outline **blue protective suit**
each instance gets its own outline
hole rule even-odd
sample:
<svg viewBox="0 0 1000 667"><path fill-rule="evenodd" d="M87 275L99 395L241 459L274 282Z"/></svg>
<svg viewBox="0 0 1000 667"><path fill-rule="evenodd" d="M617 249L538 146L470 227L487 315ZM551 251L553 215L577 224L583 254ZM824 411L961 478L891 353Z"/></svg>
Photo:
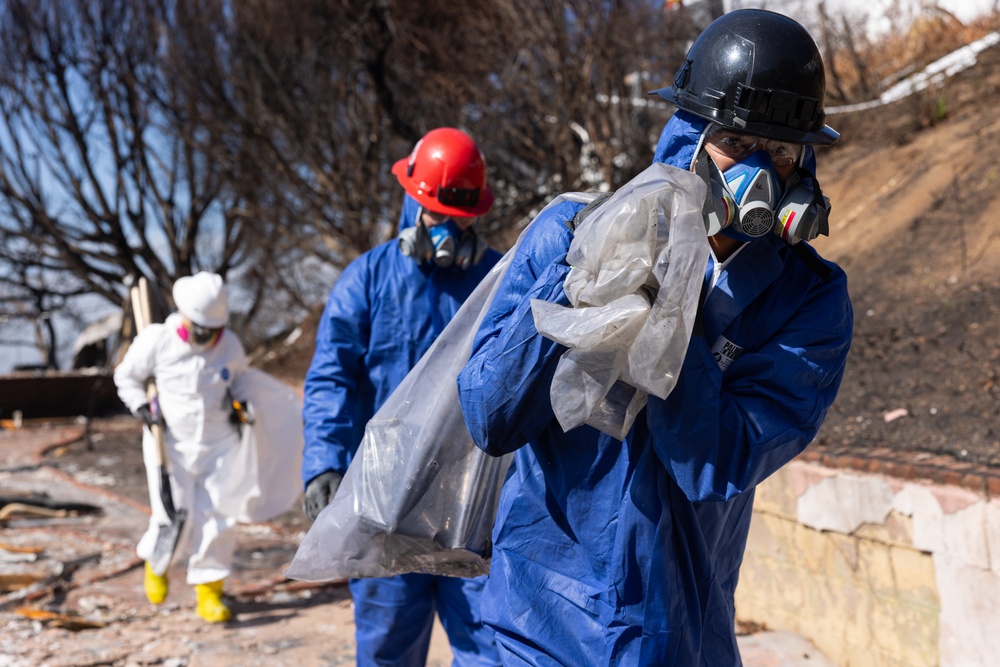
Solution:
<svg viewBox="0 0 1000 667"><path fill-rule="evenodd" d="M748 533L755 485L800 453L815 435L839 388L851 338L853 317L843 270L829 262L833 275L824 282L774 234L744 246L723 268L703 307L703 336L693 336L676 387L665 400L652 397L622 443L586 425L564 433L553 417L548 390L558 359L564 348L536 333L529 304L532 298L568 304L562 285L569 269L565 260L573 233L567 225L581 205L566 203L553 207L530 226L477 335L470 360L458 379L460 400L473 440L490 455L517 452L503 489L495 525L491 573L482 600L484 621L496 630L502 660L509 665L639 665L726 667L741 664L734 632L734 593ZM665 128L655 159L689 170L705 122L679 110Z"/></svg>
<svg viewBox="0 0 1000 667"><path fill-rule="evenodd" d="M401 253L393 240L364 253L346 267L331 292L318 329L315 354L305 380L303 409L305 444L302 477L305 484L328 469L344 474L362 439L366 423L435 340L473 290L501 256L489 249L481 262L465 271L421 265ZM358 665L421 666L425 663L435 609L448 633L456 665L498 665L499 661L492 632L481 623L478 600L486 577L465 579L406 573L392 578L353 580L349 583L354 598ZM399 228L413 225L420 206L407 196Z"/></svg>

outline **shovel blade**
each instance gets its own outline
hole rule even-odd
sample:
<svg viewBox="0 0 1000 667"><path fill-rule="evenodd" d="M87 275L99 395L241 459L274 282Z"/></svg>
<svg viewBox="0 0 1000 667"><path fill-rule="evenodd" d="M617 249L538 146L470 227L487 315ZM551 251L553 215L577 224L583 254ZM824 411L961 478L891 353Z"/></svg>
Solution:
<svg viewBox="0 0 1000 667"><path fill-rule="evenodd" d="M152 556L149 561L150 566L154 573L161 576L165 575L168 570L177 547L186 517L186 510L177 510L174 518L170 524L160 525L154 546Z"/></svg>

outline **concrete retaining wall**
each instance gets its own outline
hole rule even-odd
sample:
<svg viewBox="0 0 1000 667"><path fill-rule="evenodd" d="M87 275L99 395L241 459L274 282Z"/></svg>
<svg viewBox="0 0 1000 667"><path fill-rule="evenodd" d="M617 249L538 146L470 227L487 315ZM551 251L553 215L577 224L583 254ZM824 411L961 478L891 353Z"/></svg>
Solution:
<svg viewBox="0 0 1000 667"><path fill-rule="evenodd" d="M963 464L925 455L906 461L878 452L861 457L809 454L785 467L758 488L751 531L736 598L737 619L804 635L838 666L854 667L980 667L1000 664L1000 492L1000 476Z"/></svg>

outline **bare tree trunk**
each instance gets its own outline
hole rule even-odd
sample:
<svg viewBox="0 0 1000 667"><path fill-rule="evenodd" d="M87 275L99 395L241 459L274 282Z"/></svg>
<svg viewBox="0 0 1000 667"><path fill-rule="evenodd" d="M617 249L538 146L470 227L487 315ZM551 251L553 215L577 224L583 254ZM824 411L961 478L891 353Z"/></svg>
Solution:
<svg viewBox="0 0 1000 667"><path fill-rule="evenodd" d="M843 103L847 101L848 97L842 86L840 74L836 66L836 57L837 49L835 45L825 2L820 2L817 8L819 17L821 38L823 45L823 55L827 76L827 83L828 89L832 87L835 100Z"/></svg>
<svg viewBox="0 0 1000 667"><path fill-rule="evenodd" d="M857 71L861 95L864 100L868 100L873 98L871 79L867 66L858 49L856 40L849 22L846 16L842 16L842 22L845 38L845 46L848 50Z"/></svg>

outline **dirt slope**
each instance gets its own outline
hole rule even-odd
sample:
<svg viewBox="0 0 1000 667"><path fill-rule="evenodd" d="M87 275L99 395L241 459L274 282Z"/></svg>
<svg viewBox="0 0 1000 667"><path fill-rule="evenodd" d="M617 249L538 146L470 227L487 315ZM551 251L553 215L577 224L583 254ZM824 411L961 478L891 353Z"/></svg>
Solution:
<svg viewBox="0 0 1000 667"><path fill-rule="evenodd" d="M994 48L980 54L978 65L947 82L939 91L916 96L879 110L829 119L830 125L844 129L843 143L820 156L819 177L834 206L830 238L815 243L823 254L839 263L847 270L856 319L855 339L841 391L816 444L867 448L874 446L947 453L978 463L1000 465L1000 270L1000 219L996 207L1000 200L1000 115L1000 49ZM884 414L904 408L908 415L886 423Z"/></svg>

